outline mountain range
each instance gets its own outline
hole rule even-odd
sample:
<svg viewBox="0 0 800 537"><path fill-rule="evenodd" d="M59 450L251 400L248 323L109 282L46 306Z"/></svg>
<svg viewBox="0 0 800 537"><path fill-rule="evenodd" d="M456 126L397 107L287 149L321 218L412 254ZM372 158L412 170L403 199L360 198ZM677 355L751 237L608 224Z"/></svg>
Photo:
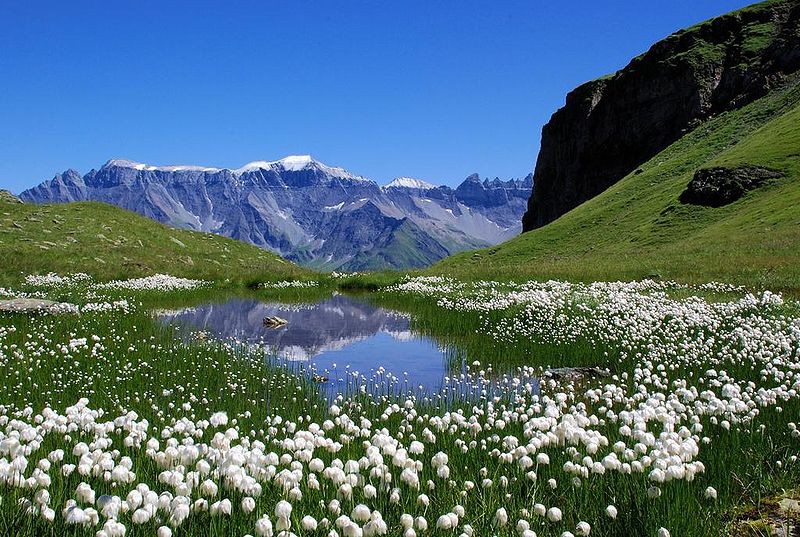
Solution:
<svg viewBox="0 0 800 537"><path fill-rule="evenodd" d="M40 203L98 200L122 207L174 227L216 233L259 246L300 264L322 270L362 270L415 268L425 266L456 252L497 244L518 234L532 187L532 174L520 180L482 180L476 173L468 177L456 188L434 185L418 179L399 177L385 186L341 168L328 166L306 155L291 156L275 161L255 161L237 169L190 166L156 166L120 159L111 160L82 176L72 168L20 194L22 201Z"/></svg>

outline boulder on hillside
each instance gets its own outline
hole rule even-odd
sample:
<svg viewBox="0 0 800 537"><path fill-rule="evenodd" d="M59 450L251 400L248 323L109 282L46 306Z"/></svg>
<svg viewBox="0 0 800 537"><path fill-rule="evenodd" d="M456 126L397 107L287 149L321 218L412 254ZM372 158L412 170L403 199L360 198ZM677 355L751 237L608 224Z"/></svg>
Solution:
<svg viewBox="0 0 800 537"><path fill-rule="evenodd" d="M743 166L734 168L715 167L697 170L679 199L682 203L712 207L720 207L731 203L739 199L746 193L763 185L768 180L783 176L780 172L757 166Z"/></svg>
<svg viewBox="0 0 800 537"><path fill-rule="evenodd" d="M13 203L23 203L23 201L8 190L0 189L0 202Z"/></svg>
<svg viewBox="0 0 800 537"><path fill-rule="evenodd" d="M41 299L25 298L12 298L14 299L0 300L0 312L29 314L34 313L43 313L55 315L60 314L77 314L79 310L78 306L68 303L64 303Z"/></svg>
<svg viewBox="0 0 800 537"><path fill-rule="evenodd" d="M605 377L611 376L609 371L595 366L580 366L576 367L566 367L552 368L545 371L543 377L557 380L570 382L581 381L585 379Z"/></svg>

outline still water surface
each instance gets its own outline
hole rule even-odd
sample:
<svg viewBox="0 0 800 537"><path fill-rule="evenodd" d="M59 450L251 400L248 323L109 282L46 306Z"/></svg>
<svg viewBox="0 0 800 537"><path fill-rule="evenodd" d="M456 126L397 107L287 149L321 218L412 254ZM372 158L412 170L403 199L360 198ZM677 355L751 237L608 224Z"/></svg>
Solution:
<svg viewBox="0 0 800 537"><path fill-rule="evenodd" d="M318 376L327 378L331 389L335 391L349 373L355 371L370 379L383 367L389 377L395 377L398 388L421 388L425 391L440 390L448 372L448 350L440 347L434 340L413 332L407 315L380 307L343 295L337 295L313 304L287 304L262 302L252 299L235 298L223 303L210 304L178 311L162 313L159 317L162 322L178 327L187 334L202 331L216 339L231 339L245 343L262 345L279 358L289 361L306 363L315 367ZM270 316L277 316L289 321L286 325L276 328L264 326L263 319Z"/></svg>

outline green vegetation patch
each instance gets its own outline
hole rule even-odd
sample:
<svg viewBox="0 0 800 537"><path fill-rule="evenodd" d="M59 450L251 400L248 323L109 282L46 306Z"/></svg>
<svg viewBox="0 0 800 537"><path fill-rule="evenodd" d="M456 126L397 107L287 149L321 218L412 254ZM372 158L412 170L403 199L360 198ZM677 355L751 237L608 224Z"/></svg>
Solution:
<svg viewBox="0 0 800 537"><path fill-rule="evenodd" d="M16 282L26 274L54 272L63 273L86 272L100 279L128 278L163 273L194 278L240 283L250 279L270 280L311 275L310 271L302 269L272 253L242 242L212 234L173 229L137 214L102 203L92 202L46 205L22 204L0 199L0 257L3 267L0 283Z"/></svg>

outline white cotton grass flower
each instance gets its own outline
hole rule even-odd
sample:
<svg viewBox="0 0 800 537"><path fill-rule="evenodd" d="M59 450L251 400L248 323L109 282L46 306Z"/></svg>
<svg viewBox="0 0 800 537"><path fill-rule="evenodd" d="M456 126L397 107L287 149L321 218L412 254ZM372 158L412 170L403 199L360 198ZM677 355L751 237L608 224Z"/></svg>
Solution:
<svg viewBox="0 0 800 537"><path fill-rule="evenodd" d="M95 493L92 489L91 486L84 482L81 482L76 489L75 495L78 501L85 504L94 505L95 501Z"/></svg>
<svg viewBox="0 0 800 537"><path fill-rule="evenodd" d="M343 526L343 533L344 537L363 537L363 529L354 522L350 522Z"/></svg>
<svg viewBox="0 0 800 537"><path fill-rule="evenodd" d="M291 514L293 509L290 503L284 500L280 500L276 505L274 511L274 515L278 518L288 518Z"/></svg>
<svg viewBox="0 0 800 537"><path fill-rule="evenodd" d="M657 537L671 537L669 530L663 527L660 527L657 533Z"/></svg>
<svg viewBox="0 0 800 537"><path fill-rule="evenodd" d="M256 521L255 526L255 530L256 534L260 537L273 537L273 526L271 521L266 513Z"/></svg>
<svg viewBox="0 0 800 537"><path fill-rule="evenodd" d="M213 427L222 427L228 424L228 415L224 412L216 412L210 417L209 422Z"/></svg>
<svg viewBox="0 0 800 537"><path fill-rule="evenodd" d="M333 515L334 515L338 516L341 512L341 504L339 500L335 499L334 499L329 502L328 507L329 512Z"/></svg>
<svg viewBox="0 0 800 537"><path fill-rule="evenodd" d="M716 500L718 495L717 491L714 487L708 486L705 490L704 495L706 499L715 500Z"/></svg>
<svg viewBox="0 0 800 537"><path fill-rule="evenodd" d="M437 529L445 530L449 530L453 529L452 519L446 514L440 516L437 520L436 525Z"/></svg>
<svg viewBox="0 0 800 537"><path fill-rule="evenodd" d="M228 499L224 499L219 501L212 504L209 509L211 516L229 516L232 511L232 502Z"/></svg>
<svg viewBox="0 0 800 537"><path fill-rule="evenodd" d="M109 519L104 523L102 531L104 531L107 537L124 537L126 533L127 528L121 523L113 519Z"/></svg>
<svg viewBox="0 0 800 537"><path fill-rule="evenodd" d="M140 525L148 523L152 517L152 513L150 510L143 508L138 508L133 514L131 518L133 523L137 525Z"/></svg>
<svg viewBox="0 0 800 537"><path fill-rule="evenodd" d="M276 519L275 529L279 531L287 531L291 529L291 522L290 518L292 510L292 505L288 502L284 500L280 500L276 505L274 512Z"/></svg>
<svg viewBox="0 0 800 537"><path fill-rule="evenodd" d="M316 531L318 524L317 520L309 515L305 515L301 521L301 526L304 531Z"/></svg>
<svg viewBox="0 0 800 537"><path fill-rule="evenodd" d="M612 519L616 519L618 514L617 508L613 505L608 505L605 510L606 515L610 518Z"/></svg>
<svg viewBox="0 0 800 537"><path fill-rule="evenodd" d="M53 522L55 518L56 512L55 514L55 510L49 507L43 507L41 510L42 518L48 522Z"/></svg>
<svg viewBox="0 0 800 537"><path fill-rule="evenodd" d="M66 510L65 519L66 524L71 525L83 524L87 523L89 519L84 510L76 506L73 506Z"/></svg>
<svg viewBox="0 0 800 537"><path fill-rule="evenodd" d="M553 523L560 522L562 519L562 514L561 510L557 507L550 507L547 511L546 515L548 520Z"/></svg>
<svg viewBox="0 0 800 537"><path fill-rule="evenodd" d="M200 491L204 496L215 497L218 492L218 487L216 483L209 478L202 483L200 487Z"/></svg>
<svg viewBox="0 0 800 537"><path fill-rule="evenodd" d="M495 512L494 519L494 524L499 527L505 526L508 522L508 516L507 512L505 508L501 507Z"/></svg>
<svg viewBox="0 0 800 537"><path fill-rule="evenodd" d="M366 522L370 520L371 514L370 508L363 504L357 504L354 508L351 514L351 517L354 521L362 523Z"/></svg>
<svg viewBox="0 0 800 537"><path fill-rule="evenodd" d="M412 528L414 524L414 519L411 515L407 513L403 513L400 517L400 523L402 528L405 529Z"/></svg>
<svg viewBox="0 0 800 537"><path fill-rule="evenodd" d="M179 290L188 290L207 285L207 282L176 277L165 274L156 274L156 275L126 280L118 280L100 284L94 284L97 289L123 290L146 291L151 290L165 292Z"/></svg>
<svg viewBox="0 0 800 537"><path fill-rule="evenodd" d="M126 498L126 502L129 510L133 511L143 504L144 498L142 494L139 490L135 489L130 491Z"/></svg>

